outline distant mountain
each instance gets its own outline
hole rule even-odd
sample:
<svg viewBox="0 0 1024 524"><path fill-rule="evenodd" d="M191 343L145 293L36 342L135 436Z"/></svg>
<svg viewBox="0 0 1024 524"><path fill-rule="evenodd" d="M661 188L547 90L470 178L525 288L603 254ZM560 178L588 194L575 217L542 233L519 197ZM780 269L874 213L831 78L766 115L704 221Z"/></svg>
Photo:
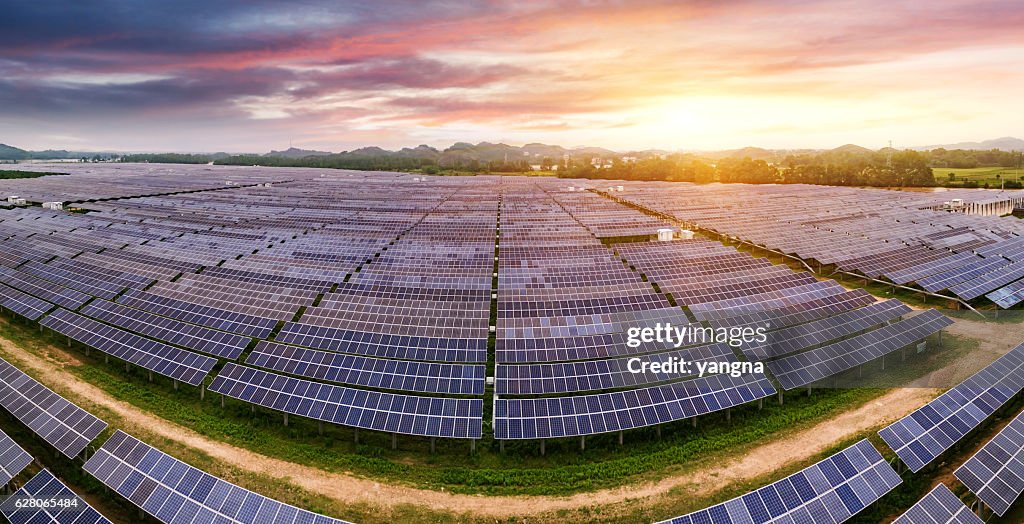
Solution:
<svg viewBox="0 0 1024 524"><path fill-rule="evenodd" d="M858 145L852 144L846 144L830 150L831 152L842 153L847 153L862 154L874 152L872 150Z"/></svg>
<svg viewBox="0 0 1024 524"><path fill-rule="evenodd" d="M106 152L91 152L59 150L30 151L11 146L4 144L0 144L0 160L29 160L27 159L42 160L74 159L100 157L103 158L110 158L120 156L116 153Z"/></svg>
<svg viewBox="0 0 1024 524"><path fill-rule="evenodd" d="M330 155L333 153L314 150L307 150L291 147L287 150L279 151L273 150L265 155L264 156L272 157L295 158L301 158L309 156L323 156Z"/></svg>
<svg viewBox="0 0 1024 524"><path fill-rule="evenodd" d="M31 156L28 151L4 144L0 144L0 159L5 160L20 160L27 159Z"/></svg>
<svg viewBox="0 0 1024 524"><path fill-rule="evenodd" d="M949 150L955 149L972 150L984 150L999 149L1005 151L1024 151L1024 140L1013 137L1003 137L999 138L977 142L963 142L951 144L936 145L912 148L919 150L929 150L941 148Z"/></svg>

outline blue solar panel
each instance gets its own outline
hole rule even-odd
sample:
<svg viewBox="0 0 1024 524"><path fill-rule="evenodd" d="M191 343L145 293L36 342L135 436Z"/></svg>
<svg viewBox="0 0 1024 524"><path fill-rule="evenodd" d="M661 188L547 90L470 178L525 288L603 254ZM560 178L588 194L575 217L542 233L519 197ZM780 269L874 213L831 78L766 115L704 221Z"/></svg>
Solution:
<svg viewBox="0 0 1024 524"><path fill-rule="evenodd" d="M767 360L842 338L895 319L913 310L898 300L888 300L812 322L775 330L776 326L771 325L772 330L763 342L753 341L743 344L740 348L750 360Z"/></svg>
<svg viewBox="0 0 1024 524"><path fill-rule="evenodd" d="M380 359L307 349L262 340L246 359L246 364L322 381L365 386L376 388L402 391L462 395L484 395L486 366L480 365L433 363Z"/></svg>
<svg viewBox="0 0 1024 524"><path fill-rule="evenodd" d="M742 315L712 320L708 323L715 327L757 327L769 325L774 329L779 329L825 318L832 315L848 311L874 303L877 299L862 289L856 289L828 296L790 304L778 308L754 310Z"/></svg>
<svg viewBox="0 0 1024 524"><path fill-rule="evenodd" d="M43 469L0 505L0 512L13 524L112 524L109 520L103 516L47 470ZM46 501L40 507L28 501Z"/></svg>
<svg viewBox="0 0 1024 524"><path fill-rule="evenodd" d="M568 393L634 387L687 378L673 372L630 372L630 358L542 364L500 364L495 367L495 393L499 395L534 395ZM738 359L727 344L713 344L643 356L644 361L666 363L673 359L681 359L687 362L733 362Z"/></svg>
<svg viewBox="0 0 1024 524"><path fill-rule="evenodd" d="M975 260L961 267L944 271L918 280L917 284L926 290L932 292L937 292L976 278L1010 264L1007 260L997 257Z"/></svg>
<svg viewBox="0 0 1024 524"><path fill-rule="evenodd" d="M832 344L767 363L768 368L786 390L797 388L850 369L920 340L952 324L952 321L935 310L929 310L915 316Z"/></svg>
<svg viewBox="0 0 1024 524"><path fill-rule="evenodd" d="M914 265L908 268L888 273L887 277L894 282L898 284L904 284L930 276L961 268L971 263L982 259L976 255L970 252L965 252Z"/></svg>
<svg viewBox="0 0 1024 524"><path fill-rule="evenodd" d="M154 372L194 386L200 385L216 363L216 359L181 349L134 334L87 318L63 309L59 309L41 321L40 325L51 329L81 343Z"/></svg>
<svg viewBox="0 0 1024 524"><path fill-rule="evenodd" d="M912 471L917 472L949 448L1024 388L1024 343L921 408L881 430L879 434L888 445Z"/></svg>
<svg viewBox="0 0 1024 524"><path fill-rule="evenodd" d="M987 298L1002 308L1008 309L1024 300L1024 280L1020 280L987 294L986 297Z"/></svg>
<svg viewBox="0 0 1024 524"><path fill-rule="evenodd" d="M324 327L298 323L287 323L276 337L277 341L288 344L329 351L333 351L367 356L424 361L449 362L487 362L487 338L454 338L396 335Z"/></svg>
<svg viewBox="0 0 1024 524"><path fill-rule="evenodd" d="M688 418L722 410L775 394L776 390L764 376L751 373L735 377L727 375L715 375L643 389L583 396L533 399L495 399L494 430L496 439L527 439L563 437L596 434L649 426Z"/></svg>
<svg viewBox="0 0 1024 524"><path fill-rule="evenodd" d="M55 393L4 360L0 358L0 405L21 421L41 438L55 447L69 458L74 458L107 427L106 423Z"/></svg>
<svg viewBox="0 0 1024 524"><path fill-rule="evenodd" d="M33 461L33 458L4 432L0 429L0 485L6 485L28 465Z"/></svg>
<svg viewBox="0 0 1024 524"><path fill-rule="evenodd" d="M995 290L1019 279L1024 278L1024 261L1018 261L997 269L973 279L951 287L949 289L959 297L965 300L971 300L991 291Z"/></svg>
<svg viewBox="0 0 1024 524"><path fill-rule="evenodd" d="M0 283L0 305L30 320L37 320L56 306L44 300L34 297L23 292Z"/></svg>
<svg viewBox="0 0 1024 524"><path fill-rule="evenodd" d="M718 505L665 521L663 524L736 524L791 523L838 524L846 521L896 487L902 482L901 478L872 445L865 439L842 451L779 481Z"/></svg>
<svg viewBox="0 0 1024 524"><path fill-rule="evenodd" d="M275 410L336 424L379 431L423 436L478 439L482 433L482 400L413 396L362 390L293 378L235 364L228 363L210 385L210 391Z"/></svg>
<svg viewBox="0 0 1024 524"><path fill-rule="evenodd" d="M162 316L173 318L181 321L256 338L267 338L277 324L277 320L249 315L182 301L132 289L118 298L117 302L138 309L144 310Z"/></svg>
<svg viewBox="0 0 1024 524"><path fill-rule="evenodd" d="M18 269L26 273L52 281L69 288L77 290L87 294L107 299L112 299L126 289L126 285L115 282L108 279L104 280L80 274L58 267L33 261Z"/></svg>
<svg viewBox="0 0 1024 524"><path fill-rule="evenodd" d="M973 456L954 472L955 476L999 516L1003 517L1024 490L1024 412L1019 414Z"/></svg>
<svg viewBox="0 0 1024 524"><path fill-rule="evenodd" d="M949 489L945 484L938 484L935 488L894 521L893 524L983 524L982 520L976 515L958 498Z"/></svg>
<svg viewBox="0 0 1024 524"><path fill-rule="evenodd" d="M343 524L344 521L319 515L263 496L216 477L177 459L119 430L87 461L83 468L105 485L161 522L173 524L218 522L248 524Z"/></svg>
<svg viewBox="0 0 1024 524"><path fill-rule="evenodd" d="M56 284L17 270L0 267L0 282L19 290L58 305L72 309L76 309L92 298L90 295Z"/></svg>
<svg viewBox="0 0 1024 524"><path fill-rule="evenodd" d="M236 360L251 342L249 337L185 323L104 300L95 300L81 310L81 314L169 343L231 360Z"/></svg>

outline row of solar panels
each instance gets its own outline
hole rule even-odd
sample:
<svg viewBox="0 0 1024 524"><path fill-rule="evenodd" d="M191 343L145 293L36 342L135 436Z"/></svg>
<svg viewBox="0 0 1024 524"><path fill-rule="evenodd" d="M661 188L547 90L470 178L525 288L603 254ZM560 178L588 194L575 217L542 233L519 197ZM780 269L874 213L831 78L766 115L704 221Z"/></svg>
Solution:
<svg viewBox="0 0 1024 524"><path fill-rule="evenodd" d="M269 499L206 473L160 451L118 430L84 464L84 469L114 491L163 523L198 522L234 522L258 524L272 522L325 524L343 522ZM47 388L0 358L0 405L41 438L70 458L77 457L108 425ZM0 513L12 523L68 522L93 524L110 522L45 469L0 504ZM0 485L6 485L33 461L32 457L5 433L0 430ZM34 505L19 503L31 498L63 501L58 504Z"/></svg>
<svg viewBox="0 0 1024 524"><path fill-rule="evenodd" d="M819 206L787 206L786 202L799 197L799 190L790 195L775 194L767 188L744 188L747 194L728 189L709 189L692 186L671 187L671 192L648 184L634 184L623 197L632 202L767 247L876 278L885 277L898 284L915 283L929 292L949 291L967 301L983 295L1001 307L1008 308L1024 300L1024 240L1019 236L1024 233L1014 222L999 221L993 217L979 217L928 211L928 204L916 201L916 196L907 197L908 203L890 202L878 195L862 195L878 202L863 201L837 214L829 201L830 195L814 195ZM769 197L757 198L757 192L773 193ZM703 193L715 193L710 199ZM837 194L848 190L836 189Z"/></svg>
<svg viewBox="0 0 1024 524"><path fill-rule="evenodd" d="M843 522L898 485L901 479L868 441L864 441L782 480L730 501L670 520L674 524L796 522ZM881 438L913 472L918 472L974 429L1024 388L1024 343L924 406L880 431ZM955 476L998 515L1003 516L1024 490L1024 415L1023 411L976 453L955 471ZM982 522L945 485L939 485L895 521L900 524L975 523Z"/></svg>

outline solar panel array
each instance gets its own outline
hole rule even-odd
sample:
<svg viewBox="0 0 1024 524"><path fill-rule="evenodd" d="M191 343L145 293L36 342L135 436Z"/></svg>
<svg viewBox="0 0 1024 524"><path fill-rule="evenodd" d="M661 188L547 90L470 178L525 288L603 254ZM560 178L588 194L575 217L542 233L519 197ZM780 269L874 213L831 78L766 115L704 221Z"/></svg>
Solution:
<svg viewBox="0 0 1024 524"><path fill-rule="evenodd" d="M672 524L702 524L706 523L725 524L756 524L772 522L805 522L838 524L846 521L902 483L901 478L874 447L865 439L813 465L776 482L718 505L665 521Z"/></svg>
<svg viewBox="0 0 1024 524"><path fill-rule="evenodd" d="M629 202L726 235L824 265L834 265L837 269L903 284L916 285L932 293L947 290L967 301L984 295L1001 307L1010 307L1024 299L1018 291L1024 276L1015 263L1024 260L1024 228L1012 221L998 220L996 211L1007 213L1022 199L1007 193L991 199L986 192L965 191L949 193L889 192L861 188L829 187L788 184L781 186L732 184L706 185L654 182L625 182L625 191L614 195ZM953 213L937 210L945 200L958 197L966 200L968 213ZM1002 289L1015 282L1014 289Z"/></svg>
<svg viewBox="0 0 1024 524"><path fill-rule="evenodd" d="M74 458L107 427L107 423L97 418L44 386L5 360L0 359L0 405L41 438L70 458Z"/></svg>
<svg viewBox="0 0 1024 524"><path fill-rule="evenodd" d="M975 454L954 472L955 476L982 501L998 515L1003 516L1024 491L1024 413L1020 413Z"/></svg>
<svg viewBox="0 0 1024 524"><path fill-rule="evenodd" d="M209 387L210 391L268 408L317 420L354 427L393 433L432 437L463 438L480 438L482 433L482 399L449 398L403 395L356 389L304 380L229 363L222 370Z"/></svg>
<svg viewBox="0 0 1024 524"><path fill-rule="evenodd" d="M1024 344L1022 344L921 408L881 430L879 434L886 443L912 471L917 472L944 452L1021 391L1024 386Z"/></svg>
<svg viewBox="0 0 1024 524"><path fill-rule="evenodd" d="M326 524L343 522L270 499L208 474L157 449L119 430L85 463L84 469L104 484L159 521L170 524L197 522L226 522L260 524L270 522L285 524Z"/></svg>
<svg viewBox="0 0 1024 524"><path fill-rule="evenodd" d="M871 296L709 240L604 243L602 239L646 236L678 224L590 191L569 191L565 180L529 177L424 177L405 174L318 170L169 166L68 167L72 176L0 185L69 202L87 201L88 215L24 208L0 211L0 303L86 346L172 379L200 387L213 379L213 389L245 403L341 425L416 435L479 438L491 335L494 339L496 436L579 435L647 426L722 410L776 393L768 376L702 378L628 370L629 357L665 363L669 358L730 362L767 358L776 367L797 359L819 358L786 375L817 375L846 368L823 363L841 339L880 337L906 311L896 300L876 304ZM859 254L853 239L833 244L859 267L924 278L971 261L963 246L1004 237L949 220L945 229L898 222L888 236L872 233ZM797 219L795 205L759 224L732 213L731 190L624 183L628 190L614 195L651 209L770 236L776 220ZM627 330L657 323L701 329L770 326L770 344L738 351L711 340L629 346ZM866 205L831 217L802 217L820 241L825 231L860 232L867 225L891 225L896 214L870 214ZM938 258L914 243L958 251L957 259ZM922 197L874 192L871 204L896 195L904 205ZM783 192L759 188L775 204L790 198ZM904 242L898 251L888 249L893 234ZM122 177L116 188L100 175ZM839 199L846 191L821 190ZM903 338L928 334L921 328Z"/></svg>
<svg viewBox="0 0 1024 524"><path fill-rule="evenodd" d="M791 356L768 362L767 366L783 387L788 390L803 386L853 368L916 342L952 324L951 320L935 310L929 310L912 317L824 346Z"/></svg>
<svg viewBox="0 0 1024 524"><path fill-rule="evenodd" d="M610 393L570 397L507 399L495 399L494 430L496 439L527 439L578 436L633 429L681 420L719 411L773 395L776 391L766 377L751 374L735 377L725 374L708 376L661 386Z"/></svg>
<svg viewBox="0 0 1024 524"><path fill-rule="evenodd" d="M58 479L48 469L43 469L0 504L0 512L12 524L42 524L46 523L61 524L111 524L111 521L107 519ZM29 500L45 501L44 503L34 506L24 503ZM20 500L25 507L18 507Z"/></svg>
<svg viewBox="0 0 1024 524"><path fill-rule="evenodd" d="M191 385L200 385L217 362L216 359L173 347L90 319L81 315L61 309L42 320L40 324L74 340L146 369Z"/></svg>
<svg viewBox="0 0 1024 524"><path fill-rule="evenodd" d="M983 524L982 520L976 515L944 484L938 484L936 487L899 517L894 520L892 524Z"/></svg>
<svg viewBox="0 0 1024 524"><path fill-rule="evenodd" d="M26 467L33 461L33 458L12 439L0 429L0 485L6 485Z"/></svg>

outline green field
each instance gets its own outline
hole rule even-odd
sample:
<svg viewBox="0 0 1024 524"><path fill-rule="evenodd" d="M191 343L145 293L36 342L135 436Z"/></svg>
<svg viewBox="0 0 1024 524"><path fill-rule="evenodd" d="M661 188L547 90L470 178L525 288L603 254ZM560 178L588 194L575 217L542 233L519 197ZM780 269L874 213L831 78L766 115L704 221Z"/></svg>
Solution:
<svg viewBox="0 0 1024 524"><path fill-rule="evenodd" d="M1002 181L1020 181L1024 182L1024 169L1009 168L1001 167L980 167L978 168L933 168L933 173L936 179L939 184L945 184L950 181L950 174L954 175L956 184L966 181L976 182L981 187L987 182L991 188L999 188Z"/></svg>

